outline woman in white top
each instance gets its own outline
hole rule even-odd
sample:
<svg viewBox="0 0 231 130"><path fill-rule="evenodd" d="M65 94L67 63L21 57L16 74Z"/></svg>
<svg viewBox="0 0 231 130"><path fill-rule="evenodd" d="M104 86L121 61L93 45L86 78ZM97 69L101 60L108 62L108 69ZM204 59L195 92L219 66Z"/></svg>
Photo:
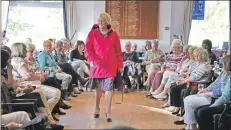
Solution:
<svg viewBox="0 0 231 130"><path fill-rule="evenodd" d="M12 54L11 65L12 63L14 74L14 78L15 78L17 82L17 86L25 86L29 85L36 86L35 90L31 91L34 92L39 92L40 94L46 109L45 109L48 115L48 118L51 124L57 124L53 118L51 114L51 112L60 99L61 93L59 89L44 85L41 84L41 82L44 82L47 75L44 73L43 72L40 74L39 75L34 73L36 71L32 69L34 68L30 68L28 63L26 63L24 59L27 53L26 46L25 44L21 43L14 43L11 48Z"/></svg>

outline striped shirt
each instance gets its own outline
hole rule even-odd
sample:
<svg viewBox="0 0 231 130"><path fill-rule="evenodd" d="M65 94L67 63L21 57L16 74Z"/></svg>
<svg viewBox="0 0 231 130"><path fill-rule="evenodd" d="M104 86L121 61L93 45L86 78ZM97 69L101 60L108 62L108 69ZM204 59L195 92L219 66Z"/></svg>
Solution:
<svg viewBox="0 0 231 130"><path fill-rule="evenodd" d="M184 54L177 55L171 54L167 56L166 57L164 65L168 68L170 69L174 69L174 71L177 67L179 63L180 64L181 61L184 55Z"/></svg>
<svg viewBox="0 0 231 130"><path fill-rule="evenodd" d="M205 63L199 63L197 62L196 66L195 66L193 71L190 73L189 80L194 81L206 81L209 79L207 79L210 72L209 71L211 70L211 66L209 64Z"/></svg>

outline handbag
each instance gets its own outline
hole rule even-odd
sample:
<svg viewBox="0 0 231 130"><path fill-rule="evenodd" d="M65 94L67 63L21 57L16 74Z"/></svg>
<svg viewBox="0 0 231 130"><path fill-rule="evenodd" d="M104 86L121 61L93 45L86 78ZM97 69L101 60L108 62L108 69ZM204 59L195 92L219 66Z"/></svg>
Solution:
<svg viewBox="0 0 231 130"><path fill-rule="evenodd" d="M117 74L114 80L113 89L112 88L113 92L112 96L113 94L113 102L116 104L122 104L124 99L124 85L123 78L121 73L117 71ZM115 96L114 95L115 89L121 90L121 101L120 102L116 102L115 100Z"/></svg>

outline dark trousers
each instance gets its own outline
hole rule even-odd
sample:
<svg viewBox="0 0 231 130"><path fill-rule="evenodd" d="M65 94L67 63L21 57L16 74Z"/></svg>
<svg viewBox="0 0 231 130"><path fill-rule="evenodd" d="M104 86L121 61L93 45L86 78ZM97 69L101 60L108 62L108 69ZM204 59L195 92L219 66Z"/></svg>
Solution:
<svg viewBox="0 0 231 130"><path fill-rule="evenodd" d="M200 130L213 130L214 126L213 121L214 120L213 117L215 114L220 114L222 113L224 109L224 105L215 107L208 107L211 105L206 105L204 106L198 107L194 112L195 116L199 126ZM227 127L222 130L228 130L230 129L226 126ZM231 113L231 110L228 110L228 113Z"/></svg>
<svg viewBox="0 0 231 130"><path fill-rule="evenodd" d="M181 107L181 92L183 88L184 90L187 86L186 85L188 84L184 83L186 84L175 85L171 86L170 89L170 105L173 106L177 107Z"/></svg>
<svg viewBox="0 0 231 130"><path fill-rule="evenodd" d="M36 104L36 105L38 108L41 107L45 107L41 98L40 94L38 93L28 93L26 94L25 94L19 97L14 97L12 98L19 99L37 99Z"/></svg>
<svg viewBox="0 0 231 130"><path fill-rule="evenodd" d="M123 78L125 86L126 84L130 89L131 85L130 80L128 76L128 70L129 70L127 66L125 68L124 66Z"/></svg>

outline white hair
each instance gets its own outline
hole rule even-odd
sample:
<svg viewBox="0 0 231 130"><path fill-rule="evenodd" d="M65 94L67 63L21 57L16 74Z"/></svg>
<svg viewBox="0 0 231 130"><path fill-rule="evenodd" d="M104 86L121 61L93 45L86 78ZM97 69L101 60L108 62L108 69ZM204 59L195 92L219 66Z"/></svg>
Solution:
<svg viewBox="0 0 231 130"><path fill-rule="evenodd" d="M62 45L63 45L63 41L61 40L57 40L55 43L55 47L56 47L61 44Z"/></svg>
<svg viewBox="0 0 231 130"><path fill-rule="evenodd" d="M102 19L106 21L108 23L106 24L111 24L111 16L107 13L102 12L102 13L99 14L97 20Z"/></svg>
<svg viewBox="0 0 231 130"><path fill-rule="evenodd" d="M24 41L25 45L27 43L32 43L32 39L30 38L26 38L25 43Z"/></svg>
<svg viewBox="0 0 231 130"><path fill-rule="evenodd" d="M174 44L178 44L181 48L182 44L182 41L179 39L175 39L172 41L172 45Z"/></svg>
<svg viewBox="0 0 231 130"><path fill-rule="evenodd" d="M35 46L34 44L30 43L25 43L26 47L26 50L29 52L34 51L36 47Z"/></svg>

